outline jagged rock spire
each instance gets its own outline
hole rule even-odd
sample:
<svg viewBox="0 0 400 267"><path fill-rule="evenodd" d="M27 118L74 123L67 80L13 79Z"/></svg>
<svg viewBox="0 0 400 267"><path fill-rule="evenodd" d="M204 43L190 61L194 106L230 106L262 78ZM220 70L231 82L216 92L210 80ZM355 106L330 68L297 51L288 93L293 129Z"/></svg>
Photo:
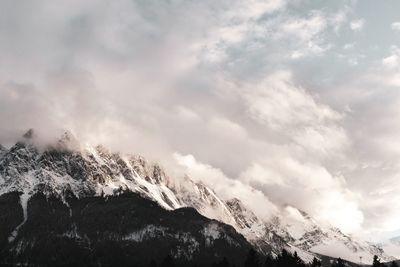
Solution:
<svg viewBox="0 0 400 267"><path fill-rule="evenodd" d="M61 136L57 143L58 148L69 150L79 150L81 147L80 143L78 140L72 132L68 130L66 130Z"/></svg>
<svg viewBox="0 0 400 267"><path fill-rule="evenodd" d="M34 129L30 128L23 136L23 138L27 140L32 139L35 135Z"/></svg>
<svg viewBox="0 0 400 267"><path fill-rule="evenodd" d="M2 155L6 153L7 149L3 146L0 144L0 157L2 157Z"/></svg>

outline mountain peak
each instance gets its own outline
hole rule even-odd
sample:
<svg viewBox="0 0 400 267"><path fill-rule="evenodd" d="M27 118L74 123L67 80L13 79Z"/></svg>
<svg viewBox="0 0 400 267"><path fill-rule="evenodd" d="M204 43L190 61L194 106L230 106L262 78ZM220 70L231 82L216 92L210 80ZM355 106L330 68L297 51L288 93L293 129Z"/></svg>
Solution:
<svg viewBox="0 0 400 267"><path fill-rule="evenodd" d="M242 203L240 199L236 198L233 198L231 199L227 201L226 200L227 204L234 206L232 205L238 206L242 206Z"/></svg>
<svg viewBox="0 0 400 267"><path fill-rule="evenodd" d="M80 143L73 133L71 131L67 130L61 135L61 136L57 143L58 148L60 148L64 150L80 150L81 145L80 144Z"/></svg>
<svg viewBox="0 0 400 267"><path fill-rule="evenodd" d="M23 136L24 139L29 140L34 138L35 134L34 129L30 128Z"/></svg>

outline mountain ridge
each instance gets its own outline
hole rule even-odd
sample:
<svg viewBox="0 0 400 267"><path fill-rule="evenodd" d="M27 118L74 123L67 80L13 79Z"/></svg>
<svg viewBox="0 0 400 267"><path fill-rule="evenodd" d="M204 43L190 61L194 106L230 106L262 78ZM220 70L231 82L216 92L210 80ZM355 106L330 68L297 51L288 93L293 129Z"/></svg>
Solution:
<svg viewBox="0 0 400 267"><path fill-rule="evenodd" d="M361 254L367 260L372 259L372 255L376 254L387 262L395 258L385 254L381 247L365 242L359 242L344 234L337 228L324 228L320 226L306 213L293 207L286 207L286 211L298 213L302 221L297 221L278 214L268 221L259 218L241 202L239 198L224 200L202 182L195 182L186 176L180 184L176 185L159 164L147 162L145 158L135 155L122 155L118 153L113 153L101 146L93 147L88 145L82 146L79 142L70 132L66 132L55 145L49 146L41 151L35 146L33 141L35 134L33 130L29 130L22 140L0 154L0 195L10 192L20 192L20 202L23 210L24 218L23 224L27 219L27 207L30 197L39 192L48 197L58 196L64 204L68 206L66 199L71 195L76 198L87 197L112 197L128 191L154 201L163 208L167 210L174 210L185 207L193 207L202 215L222 222L232 226L263 254L272 253L276 255L284 248L298 253L306 262L319 254L335 257L340 257L354 262L358 260ZM343 251L332 252L333 246L340 247ZM13 236L18 234L18 227L15 233L9 237L13 241Z"/></svg>

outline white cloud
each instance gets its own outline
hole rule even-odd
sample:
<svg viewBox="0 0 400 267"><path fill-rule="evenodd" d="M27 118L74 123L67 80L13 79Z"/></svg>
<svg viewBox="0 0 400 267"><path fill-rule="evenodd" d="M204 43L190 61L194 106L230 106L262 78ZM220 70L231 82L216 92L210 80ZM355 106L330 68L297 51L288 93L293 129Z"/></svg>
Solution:
<svg viewBox="0 0 400 267"><path fill-rule="evenodd" d="M295 85L292 79L290 72L284 71L280 71L268 76L261 82L255 85L250 84L246 90L241 90L240 93L246 102L249 115L251 118L272 130L278 132L302 148L309 153L315 153L319 156L324 156L333 154L342 151L349 143L345 130L338 125L343 116L326 105L317 102L316 97L307 92L304 88Z"/></svg>
<svg viewBox="0 0 400 267"><path fill-rule="evenodd" d="M235 11L236 12L235 16L239 16L252 19L258 19L261 15L265 14L269 14L284 8L286 6L287 2L286 0L251 0L245 3L243 2L238 2L240 3Z"/></svg>
<svg viewBox="0 0 400 267"><path fill-rule="evenodd" d="M229 136L230 138L234 138L239 140L243 140L247 138L247 133L245 129L240 125L229 120L225 118L219 117L216 117L212 118L208 125L211 131L218 135L225 137Z"/></svg>
<svg viewBox="0 0 400 267"><path fill-rule="evenodd" d="M353 193L347 190L342 177L336 177L331 175L327 170L320 166L309 163L300 162L288 156L287 158L275 158L273 156L253 165L241 174L241 179L257 188L261 188L273 201L282 205L287 204L306 210L312 214L315 218L321 222L330 222L335 221L336 225L346 232L360 231L363 221L363 214L358 205L358 199Z"/></svg>
<svg viewBox="0 0 400 267"><path fill-rule="evenodd" d="M400 22L393 22L391 25L392 30L396 31L400 31Z"/></svg>
<svg viewBox="0 0 400 267"><path fill-rule="evenodd" d="M262 218L268 218L273 215L277 214L278 208L259 190L255 189L248 185L240 181L229 178L219 169L203 163L196 160L193 155L182 155L178 153L174 153L174 157L180 166L184 167L187 174L196 181L202 181L212 188L215 192L226 200L240 196L242 202L259 216Z"/></svg>
<svg viewBox="0 0 400 267"><path fill-rule="evenodd" d="M400 49L396 46L392 46L390 55L382 59L382 68L379 68L375 74L372 76L375 78L376 82L387 85L392 86L400 86Z"/></svg>
<svg viewBox="0 0 400 267"><path fill-rule="evenodd" d="M343 48L345 50L349 50L354 48L355 44L356 43L348 43L344 45Z"/></svg>
<svg viewBox="0 0 400 267"><path fill-rule="evenodd" d="M284 71L280 71L268 76L260 83L250 88L243 93L248 105L250 115L255 119L275 129L277 129L289 126L295 128L305 125L323 123L327 121L340 119L341 115L336 112L327 106L317 103L313 97L301 87L294 85L290 72Z"/></svg>
<svg viewBox="0 0 400 267"><path fill-rule="evenodd" d="M395 68L399 66L399 56L397 54L393 54L387 57L382 60L382 65L383 63L384 67L391 68L389 69Z"/></svg>
<svg viewBox="0 0 400 267"><path fill-rule="evenodd" d="M193 110L188 107L187 107L180 105L176 107L176 109L177 115L181 118L185 120L194 120L196 121L201 119L199 114L198 114Z"/></svg>
<svg viewBox="0 0 400 267"><path fill-rule="evenodd" d="M365 20L363 19L356 19L358 20L354 20L350 22L350 28L354 31L360 31L364 28L365 24Z"/></svg>
<svg viewBox="0 0 400 267"><path fill-rule="evenodd" d="M274 38L286 40L291 40L297 44L297 48L293 51L291 56L293 59L297 59L303 57L307 55L320 55L329 50L331 46L324 41L321 37L321 33L327 28L328 24L327 20L322 13L314 11L309 14L309 16L305 17L298 18L290 17L278 23L277 29L275 29L273 34Z"/></svg>
<svg viewBox="0 0 400 267"><path fill-rule="evenodd" d="M329 20L336 34L337 33L338 33L343 26L348 20L348 16L351 10L350 7L346 6L340 10L331 16L330 16Z"/></svg>
<svg viewBox="0 0 400 267"><path fill-rule="evenodd" d="M318 34L324 29L326 28L327 24L326 20L321 14L315 13L308 18L290 19L284 23L281 27L284 34L296 35L302 40L308 41L313 37Z"/></svg>
<svg viewBox="0 0 400 267"><path fill-rule="evenodd" d="M400 49L397 48L397 47L393 47L395 48L392 48L392 54L386 57L382 60L382 63L385 68L391 69L398 68L400 65Z"/></svg>

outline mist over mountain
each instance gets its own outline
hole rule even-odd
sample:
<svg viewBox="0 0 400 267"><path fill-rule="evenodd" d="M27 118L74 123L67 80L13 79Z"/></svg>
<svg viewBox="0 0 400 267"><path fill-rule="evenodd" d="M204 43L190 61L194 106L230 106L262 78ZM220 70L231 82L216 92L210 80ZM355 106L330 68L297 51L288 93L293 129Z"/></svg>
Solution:
<svg viewBox="0 0 400 267"><path fill-rule="evenodd" d="M70 132L65 132L58 141L44 147L35 145L36 132L29 130L14 146L4 150L0 157L0 194L2 211L1 252L4 264L32 264L40 266L50 264L87 264L124 265L131 261L141 267L152 258L158 261L169 255L182 264L189 262L208 265L225 257L236 263L244 259L248 250L252 247L261 255L277 256L284 250L297 253L304 262L311 262L314 257L340 258L357 263L361 257L368 264L375 254L385 261L395 260L397 254L389 254L382 245L370 243L342 233L339 229L327 224L320 224L307 213L293 206L287 206L280 210L272 210L269 218L259 217L238 198L226 199L220 196L203 182L195 182L187 174L182 178L169 176L160 164L148 162L144 157L111 152L102 146L93 147L81 144ZM103 249L111 250L110 254L101 257ZM151 247L160 248L157 254L152 253ZM390 245L395 246L399 249L400 245L393 241ZM57 246L66 247L58 252ZM50 259L45 257L49 254L54 255ZM112 262L116 257L120 262Z"/></svg>
<svg viewBox="0 0 400 267"><path fill-rule="evenodd" d="M400 184L400 126L400 1L334 0L321 1L299 0L185 0L153 1L133 0L5 1L0 1L0 207L1 260L6 264L26 264L50 266L76 264L78 259L88 265L107 266L111 258L119 258L122 266L133 260L133 250L143 249L135 264L142 265L145 258L154 258L150 265L187 265L191 254L194 264L217 267L235 264L253 266L257 259L268 265L303 265L312 260L313 266L350 264L371 263L375 254L375 266L399 258ZM119 216L110 218L103 214L104 209ZM157 256L148 247L159 245ZM144 219L127 212L136 209ZM104 250L114 248L115 254L105 255ZM151 214L158 222L149 220L144 214ZM117 226L115 230L108 228L108 224Z"/></svg>
<svg viewBox="0 0 400 267"><path fill-rule="evenodd" d="M345 232L375 241L381 241L399 235L398 166L398 89L399 48L397 1L389 0L390 4L375 4L371 1L336 1L322 2L275 0L255 0L250 3L234 0L149 3L145 1L122 0L100 3L92 0L70 4L59 4L46 0L36 4L8 1L1 3L0 51L3 56L0 67L0 143L7 147L12 146L27 129L32 127L38 130L44 144L53 142L61 133L59 129L70 129L81 141L108 146L113 151L136 152L152 160L160 161L169 169L177 170L176 156L185 164L179 173L212 172L216 177L212 186L222 188L239 183L257 191L258 199L244 198L245 203L258 202L263 196L276 206L295 205L320 221L333 222ZM385 16L374 18L377 11Z"/></svg>

